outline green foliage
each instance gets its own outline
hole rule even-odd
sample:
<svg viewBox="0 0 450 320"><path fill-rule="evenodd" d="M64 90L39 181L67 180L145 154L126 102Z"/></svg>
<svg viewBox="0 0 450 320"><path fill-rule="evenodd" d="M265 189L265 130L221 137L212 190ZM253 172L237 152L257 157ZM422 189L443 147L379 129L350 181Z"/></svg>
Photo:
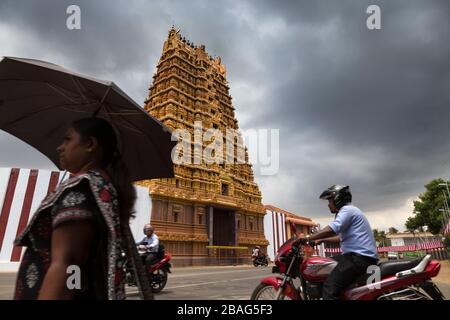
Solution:
<svg viewBox="0 0 450 320"><path fill-rule="evenodd" d="M398 231L396 228L393 227L389 228L389 231L387 231L391 234L395 234L399 232Z"/></svg>
<svg viewBox="0 0 450 320"><path fill-rule="evenodd" d="M407 219L405 225L409 232L419 229L423 229L424 226L428 226L428 231L433 234L437 234L441 232L443 226L442 221L443 213L438 210L444 208L444 196L443 191L447 194L446 188L438 184L447 182L440 178L430 181L425 187L426 191L419 195L419 200L414 202L414 216ZM450 186L450 182L448 182Z"/></svg>
<svg viewBox="0 0 450 320"><path fill-rule="evenodd" d="M377 229L373 229L373 233L375 240L378 244L380 246L391 246L390 241L391 240L387 239L385 231L380 231Z"/></svg>

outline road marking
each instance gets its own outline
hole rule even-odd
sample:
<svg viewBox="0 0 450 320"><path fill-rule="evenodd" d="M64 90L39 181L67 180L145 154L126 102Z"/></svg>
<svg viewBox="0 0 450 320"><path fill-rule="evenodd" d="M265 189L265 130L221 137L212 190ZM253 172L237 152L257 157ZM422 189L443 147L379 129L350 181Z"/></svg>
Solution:
<svg viewBox="0 0 450 320"><path fill-rule="evenodd" d="M213 284L219 283L236 281L254 279L261 279L261 276L252 276L254 277L237 278L239 279L224 280L216 281L206 282L191 284L175 286L171 287L167 287L166 290L181 288L197 286ZM134 290L132 291L128 291L127 294L135 294L139 292Z"/></svg>
<svg viewBox="0 0 450 320"><path fill-rule="evenodd" d="M225 271L211 272L199 273L181 274L175 274L169 277L172 278L176 278L192 276L201 276L206 275L221 274L232 273L243 272L247 272L250 270L235 270L231 271ZM260 270L256 270L254 271L258 271Z"/></svg>

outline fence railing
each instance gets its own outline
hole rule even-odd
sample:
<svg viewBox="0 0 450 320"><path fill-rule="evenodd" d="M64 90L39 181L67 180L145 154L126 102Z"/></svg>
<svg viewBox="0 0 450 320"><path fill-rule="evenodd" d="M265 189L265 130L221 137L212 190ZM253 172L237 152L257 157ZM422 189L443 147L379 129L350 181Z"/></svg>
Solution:
<svg viewBox="0 0 450 320"><path fill-rule="evenodd" d="M377 250L380 257L387 257L387 252L395 252L402 253L404 258L418 257L423 256L430 253L433 259L443 260L450 259L450 250L445 248L442 243L420 243L422 244L403 246L377 247ZM333 256L341 253L342 251L340 247L327 247L323 250L326 256Z"/></svg>

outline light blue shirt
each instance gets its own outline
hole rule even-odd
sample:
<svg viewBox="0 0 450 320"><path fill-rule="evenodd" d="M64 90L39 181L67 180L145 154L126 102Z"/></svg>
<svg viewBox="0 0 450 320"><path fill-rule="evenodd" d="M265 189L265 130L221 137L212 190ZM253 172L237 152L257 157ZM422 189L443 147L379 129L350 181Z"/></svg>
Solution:
<svg viewBox="0 0 450 320"><path fill-rule="evenodd" d="M342 252L343 254L348 253L354 253L378 259L376 245L372 230L368 221L360 209L351 205L346 205L341 208L338 213L335 220L328 226L337 234L340 235Z"/></svg>
<svg viewBox="0 0 450 320"><path fill-rule="evenodd" d="M146 247L146 252L158 252L159 244L159 238L153 233L151 237L147 237L147 236L141 241L136 244L138 245L145 245Z"/></svg>

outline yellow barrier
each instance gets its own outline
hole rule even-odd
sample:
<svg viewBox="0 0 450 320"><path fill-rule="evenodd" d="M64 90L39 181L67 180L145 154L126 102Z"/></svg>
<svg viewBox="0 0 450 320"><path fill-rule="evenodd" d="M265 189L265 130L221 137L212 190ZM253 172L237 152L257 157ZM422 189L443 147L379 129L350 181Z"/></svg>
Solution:
<svg viewBox="0 0 450 320"><path fill-rule="evenodd" d="M220 265L224 264L228 264L237 265L247 254L242 255L237 252L240 251L244 251L249 249L248 247L240 246L206 246L206 248L212 250L212 256L215 258L216 264Z"/></svg>
<svg viewBox="0 0 450 320"><path fill-rule="evenodd" d="M206 246L206 248L211 249L233 249L244 250L248 249L248 247L236 246Z"/></svg>

